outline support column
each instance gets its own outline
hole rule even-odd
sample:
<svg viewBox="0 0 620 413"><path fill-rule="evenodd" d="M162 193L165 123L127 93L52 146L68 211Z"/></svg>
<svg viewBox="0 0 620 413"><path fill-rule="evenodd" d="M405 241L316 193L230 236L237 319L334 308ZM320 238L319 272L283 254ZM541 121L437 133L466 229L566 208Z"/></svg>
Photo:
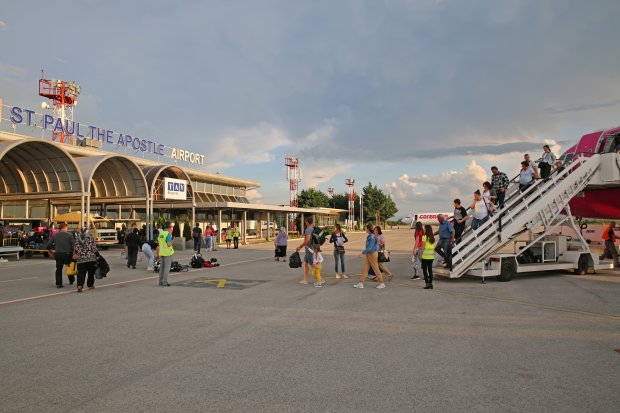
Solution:
<svg viewBox="0 0 620 413"><path fill-rule="evenodd" d="M269 241L270 239L270 230L269 226L270 222L270 217L271 215L269 211L267 213L267 217L266 234L266 240Z"/></svg>
<svg viewBox="0 0 620 413"><path fill-rule="evenodd" d="M262 212L259 214L260 218L258 221L258 224L257 237L259 240L262 239L262 227L263 223L262 216Z"/></svg>
<svg viewBox="0 0 620 413"><path fill-rule="evenodd" d="M80 220L80 228L83 228L85 225L85 193L82 193L81 197L81 201Z"/></svg>
<svg viewBox="0 0 620 413"><path fill-rule="evenodd" d="M243 237L242 239L243 245L246 245L247 243L247 211L245 210L244 209L243 214Z"/></svg>
<svg viewBox="0 0 620 413"><path fill-rule="evenodd" d="M147 240L151 240L153 236L152 219L150 207L150 203L149 196L147 193L146 200L146 220Z"/></svg>
<svg viewBox="0 0 620 413"><path fill-rule="evenodd" d="M222 210L220 209L218 209L218 227L216 237L216 242L218 245L221 241L222 221Z"/></svg>
<svg viewBox="0 0 620 413"><path fill-rule="evenodd" d="M285 214L285 225L287 236L289 233L289 214L287 214L289 213Z"/></svg>
<svg viewBox="0 0 620 413"><path fill-rule="evenodd" d="M86 200L86 223L84 226L85 228L90 229L90 216L91 218L90 209L90 193L88 193Z"/></svg>

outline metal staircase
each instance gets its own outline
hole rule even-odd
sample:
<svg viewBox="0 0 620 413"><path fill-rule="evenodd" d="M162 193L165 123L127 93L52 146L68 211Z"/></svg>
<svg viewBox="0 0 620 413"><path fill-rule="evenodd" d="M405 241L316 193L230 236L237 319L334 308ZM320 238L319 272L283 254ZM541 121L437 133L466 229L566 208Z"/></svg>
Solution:
<svg viewBox="0 0 620 413"><path fill-rule="evenodd" d="M569 201L585 188L592 176L596 173L601 161L600 155L594 154L589 157L580 157L576 159L562 171L552 174L547 180L538 180L523 192L519 192L519 186L518 182L511 183L506 194L506 201L504 207L493 215L490 219L476 230L469 230L465 232L459 243L452 247L452 270L444 269L438 269L437 273L458 279L477 263L481 262L485 257L507 245L514 237L526 230L533 230L542 226L546 229L550 228L568 206Z"/></svg>

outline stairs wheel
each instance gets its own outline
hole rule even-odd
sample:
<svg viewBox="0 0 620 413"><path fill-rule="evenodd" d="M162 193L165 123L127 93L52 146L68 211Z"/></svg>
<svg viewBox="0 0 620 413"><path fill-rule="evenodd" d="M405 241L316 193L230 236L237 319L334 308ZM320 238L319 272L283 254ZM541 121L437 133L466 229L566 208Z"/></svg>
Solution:
<svg viewBox="0 0 620 413"><path fill-rule="evenodd" d="M581 275L586 275L589 267L589 258L587 254L582 254L579 259L578 261L578 265L577 272Z"/></svg>
<svg viewBox="0 0 620 413"><path fill-rule="evenodd" d="M500 271L500 275L496 278L500 281L505 282L511 281L514 277L516 273L516 267L514 261L507 259L509 260L502 260Z"/></svg>

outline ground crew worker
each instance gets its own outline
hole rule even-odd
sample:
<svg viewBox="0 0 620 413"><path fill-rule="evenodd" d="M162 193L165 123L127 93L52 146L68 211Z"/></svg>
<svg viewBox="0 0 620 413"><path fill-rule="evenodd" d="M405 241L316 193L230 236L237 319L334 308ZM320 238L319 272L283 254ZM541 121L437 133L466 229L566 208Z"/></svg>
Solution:
<svg viewBox="0 0 620 413"><path fill-rule="evenodd" d="M166 222L165 227L162 231L160 231L157 238L158 244L157 250L160 258L159 277L159 286L165 287L169 287L168 278L171 266L174 250L172 246L173 242L172 234L174 225L170 222Z"/></svg>
<svg viewBox="0 0 620 413"><path fill-rule="evenodd" d="M240 230L239 225L240 224L236 223L233 229L233 233L232 235L233 237L234 249L238 249L239 244Z"/></svg>
<svg viewBox="0 0 620 413"><path fill-rule="evenodd" d="M616 224L614 221L611 221L604 231L602 237L604 241L604 245L605 247L603 257L606 258L613 258L614 262L614 267L619 268L620 264L618 256L618 252L615 245L616 237L614 231Z"/></svg>
<svg viewBox="0 0 620 413"><path fill-rule="evenodd" d="M233 231L231 227L227 227L229 228L226 228L226 233L225 231L226 239L225 237L227 249L230 249L233 235Z"/></svg>

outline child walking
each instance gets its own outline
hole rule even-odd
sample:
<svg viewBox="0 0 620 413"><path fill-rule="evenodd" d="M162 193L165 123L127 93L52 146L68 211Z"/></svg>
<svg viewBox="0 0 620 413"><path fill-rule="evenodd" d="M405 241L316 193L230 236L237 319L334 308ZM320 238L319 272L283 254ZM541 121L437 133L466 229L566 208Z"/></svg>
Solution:
<svg viewBox="0 0 620 413"><path fill-rule="evenodd" d="M320 246L319 244L313 244L313 255L312 274L315 279L314 287L318 288L322 287L323 281L321 277L321 273L322 263L324 259L321 253Z"/></svg>

